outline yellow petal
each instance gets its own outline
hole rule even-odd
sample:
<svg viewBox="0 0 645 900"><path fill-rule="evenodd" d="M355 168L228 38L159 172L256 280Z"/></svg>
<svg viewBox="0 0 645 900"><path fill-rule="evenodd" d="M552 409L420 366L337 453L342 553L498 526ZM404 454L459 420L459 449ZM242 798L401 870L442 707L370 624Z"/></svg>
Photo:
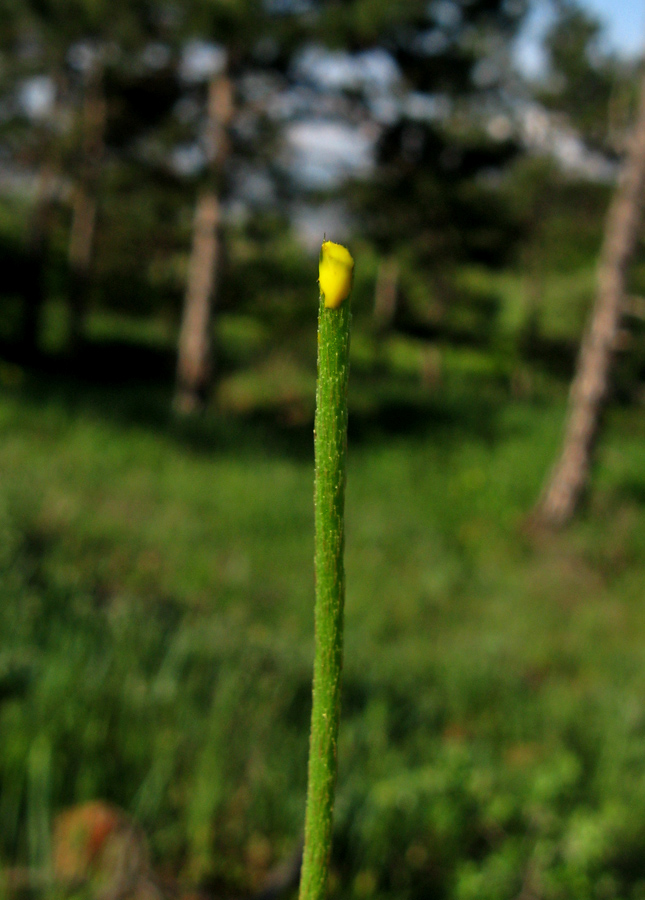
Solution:
<svg viewBox="0 0 645 900"><path fill-rule="evenodd" d="M324 306L336 310L349 295L352 285L354 261L348 250L342 245L330 241L326 241L322 244L319 262L319 283L321 292L324 298Z"/></svg>

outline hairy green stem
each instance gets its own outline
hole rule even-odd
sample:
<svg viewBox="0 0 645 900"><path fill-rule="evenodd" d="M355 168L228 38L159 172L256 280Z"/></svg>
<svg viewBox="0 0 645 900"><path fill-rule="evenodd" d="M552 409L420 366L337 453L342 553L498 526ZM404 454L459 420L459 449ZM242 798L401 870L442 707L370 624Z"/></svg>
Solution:
<svg viewBox="0 0 645 900"><path fill-rule="evenodd" d="M322 900L327 880L331 843L333 808L337 769L337 749L343 645L343 620L345 589L344 562L344 513L347 443L347 390L349 369L350 307L348 299L336 309L325 308L321 297L318 328L318 373L315 427L315 561L316 583L315 620L316 640L304 851L300 887L300 900Z"/></svg>

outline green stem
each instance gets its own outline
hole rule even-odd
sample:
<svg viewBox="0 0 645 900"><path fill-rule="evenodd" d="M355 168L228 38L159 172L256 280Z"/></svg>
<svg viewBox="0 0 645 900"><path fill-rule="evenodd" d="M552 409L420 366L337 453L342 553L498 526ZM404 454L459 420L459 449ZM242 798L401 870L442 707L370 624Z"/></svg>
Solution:
<svg viewBox="0 0 645 900"><path fill-rule="evenodd" d="M344 563L344 511L347 444L347 394L351 313L348 299L336 309L328 309L320 302L318 332L318 374L315 427L315 559L316 581L315 622L316 637L307 801L305 824L305 839L299 900L321 900L325 892L331 846L333 806L337 771L337 748L343 644L343 619L345 588Z"/></svg>

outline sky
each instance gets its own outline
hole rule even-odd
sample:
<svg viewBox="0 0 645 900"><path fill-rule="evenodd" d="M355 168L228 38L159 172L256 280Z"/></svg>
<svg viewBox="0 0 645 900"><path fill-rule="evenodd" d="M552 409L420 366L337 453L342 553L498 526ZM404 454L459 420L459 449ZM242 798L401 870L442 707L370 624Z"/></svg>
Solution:
<svg viewBox="0 0 645 900"><path fill-rule="evenodd" d="M583 5L599 17L608 26L608 40L610 45L620 52L632 56L638 54L645 46L645 0L584 0Z"/></svg>
<svg viewBox="0 0 645 900"><path fill-rule="evenodd" d="M604 46L622 56L633 57L639 54L645 47L645 0L580 0L581 5L601 21L604 33ZM535 5L517 49L516 57L522 69L529 75L539 75L542 67L542 55L539 45L542 36L550 21L548 2L539 2Z"/></svg>

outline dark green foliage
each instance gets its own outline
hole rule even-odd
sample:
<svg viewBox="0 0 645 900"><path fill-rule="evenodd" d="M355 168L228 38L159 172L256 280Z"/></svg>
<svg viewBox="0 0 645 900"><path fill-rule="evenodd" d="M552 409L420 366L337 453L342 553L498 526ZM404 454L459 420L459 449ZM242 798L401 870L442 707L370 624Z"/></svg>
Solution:
<svg viewBox="0 0 645 900"><path fill-rule="evenodd" d="M625 134L630 128L633 117L631 110L636 102L636 66L619 60L602 50L602 24L575 0L559 0L555 3L556 17L545 39L550 68L546 87L539 92L540 99L547 107L564 115L590 147L612 154L623 152Z"/></svg>
<svg viewBox="0 0 645 900"><path fill-rule="evenodd" d="M493 137L486 125L496 115L508 114L506 86L510 78L509 41L519 28L527 8L524 3L506 3L493 0L465 4L421 3L411 0L388 10L380 2L346 3L347 44L365 49L372 41L388 51L401 77L392 111L379 124L374 177L353 184L348 197L363 236L371 240L381 256L396 260L416 286L425 285L425 301L420 290L410 292L404 278L399 285L397 315L406 318L406 328L424 328L424 320L433 318L432 306L437 295L450 295L450 308L459 317L458 307L463 303L469 316L468 301L452 284L457 268L466 260L495 268L506 264L516 252L521 233L508 193L503 190L503 175L521 150L511 128L506 136ZM484 331L494 328L495 314L489 316ZM376 22L376 39L365 23Z"/></svg>

